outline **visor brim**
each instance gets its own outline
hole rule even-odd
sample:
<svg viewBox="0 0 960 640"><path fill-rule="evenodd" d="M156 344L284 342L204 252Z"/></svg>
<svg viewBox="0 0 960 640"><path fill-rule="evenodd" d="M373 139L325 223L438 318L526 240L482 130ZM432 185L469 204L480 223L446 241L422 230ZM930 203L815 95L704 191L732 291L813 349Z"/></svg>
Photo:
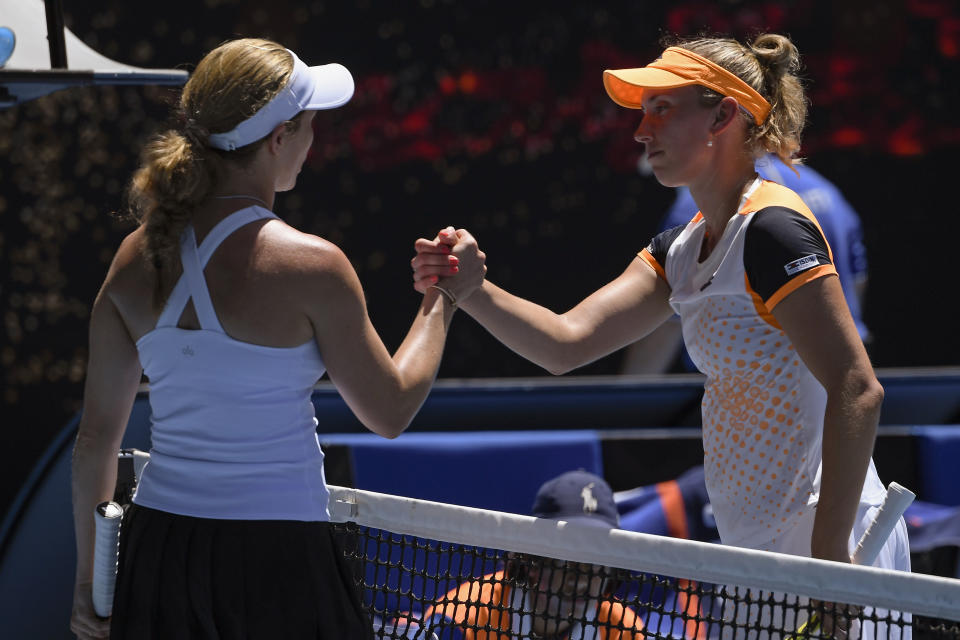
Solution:
<svg viewBox="0 0 960 640"><path fill-rule="evenodd" d="M695 79L685 78L667 70L649 67L613 70L605 70L603 76L604 87L612 100L621 106L633 109L640 109L644 90L648 88L666 89L692 85L697 83Z"/></svg>
<svg viewBox="0 0 960 640"><path fill-rule="evenodd" d="M348 102L353 95L355 87L353 77L347 68L337 62L305 68L310 84L310 92L303 104L303 110L321 110L337 108Z"/></svg>

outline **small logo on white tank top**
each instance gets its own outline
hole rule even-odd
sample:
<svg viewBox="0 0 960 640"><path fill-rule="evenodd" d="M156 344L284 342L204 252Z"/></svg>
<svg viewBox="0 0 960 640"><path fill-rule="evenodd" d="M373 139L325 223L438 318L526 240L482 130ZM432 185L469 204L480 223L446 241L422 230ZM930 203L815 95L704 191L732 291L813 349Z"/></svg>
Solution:
<svg viewBox="0 0 960 640"><path fill-rule="evenodd" d="M791 276L818 265L818 260L816 255L811 254L792 261L783 266L787 274Z"/></svg>
<svg viewBox="0 0 960 640"><path fill-rule="evenodd" d="M192 346L187 345L182 348L182 353L186 356L194 356L195 354L194 350L190 347Z"/></svg>

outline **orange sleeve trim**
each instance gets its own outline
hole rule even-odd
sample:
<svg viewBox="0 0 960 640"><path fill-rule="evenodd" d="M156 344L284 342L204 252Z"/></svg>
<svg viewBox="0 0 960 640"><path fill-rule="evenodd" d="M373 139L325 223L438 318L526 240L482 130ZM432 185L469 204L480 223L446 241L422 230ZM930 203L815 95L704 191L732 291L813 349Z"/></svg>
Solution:
<svg viewBox="0 0 960 640"><path fill-rule="evenodd" d="M838 275L835 266L831 264L826 264L808 270L803 272L791 280L778 290L767 300L765 304L768 309L772 311L781 301L791 293L800 287L818 278L830 275Z"/></svg>
<svg viewBox="0 0 960 640"><path fill-rule="evenodd" d="M683 500L682 493L676 481L667 481L656 484L656 490L659 496L663 509L669 535L676 538L689 539L689 534Z"/></svg>
<svg viewBox="0 0 960 640"><path fill-rule="evenodd" d="M648 264L664 282L667 282L665 271L663 267L646 248L637 254L639 258Z"/></svg>
<svg viewBox="0 0 960 640"><path fill-rule="evenodd" d="M779 330L783 329L776 320L769 309L765 304L760 296L751 286L746 273L744 273L744 277L745 289L750 295L753 302L756 313L764 322Z"/></svg>

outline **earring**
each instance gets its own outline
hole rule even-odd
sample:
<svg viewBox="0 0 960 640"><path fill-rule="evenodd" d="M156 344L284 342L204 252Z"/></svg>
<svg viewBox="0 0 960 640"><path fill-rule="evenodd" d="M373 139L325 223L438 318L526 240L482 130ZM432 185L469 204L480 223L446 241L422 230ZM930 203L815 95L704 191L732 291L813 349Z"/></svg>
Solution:
<svg viewBox="0 0 960 640"><path fill-rule="evenodd" d="M707 147L713 147L714 145L713 139L712 138L708 140L706 144Z"/></svg>

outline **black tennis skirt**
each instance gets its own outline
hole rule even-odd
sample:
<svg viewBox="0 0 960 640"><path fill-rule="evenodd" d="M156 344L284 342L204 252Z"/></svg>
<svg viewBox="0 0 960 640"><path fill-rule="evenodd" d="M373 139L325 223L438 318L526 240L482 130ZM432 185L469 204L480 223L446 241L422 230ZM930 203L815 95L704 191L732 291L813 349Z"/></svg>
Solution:
<svg viewBox="0 0 960 640"><path fill-rule="evenodd" d="M362 608L351 569L334 537L330 523L321 522L196 519L131 504L122 522L118 573L111 625L111 638L136 640L185 639L255 640L266 639L372 639L372 625Z"/></svg>

